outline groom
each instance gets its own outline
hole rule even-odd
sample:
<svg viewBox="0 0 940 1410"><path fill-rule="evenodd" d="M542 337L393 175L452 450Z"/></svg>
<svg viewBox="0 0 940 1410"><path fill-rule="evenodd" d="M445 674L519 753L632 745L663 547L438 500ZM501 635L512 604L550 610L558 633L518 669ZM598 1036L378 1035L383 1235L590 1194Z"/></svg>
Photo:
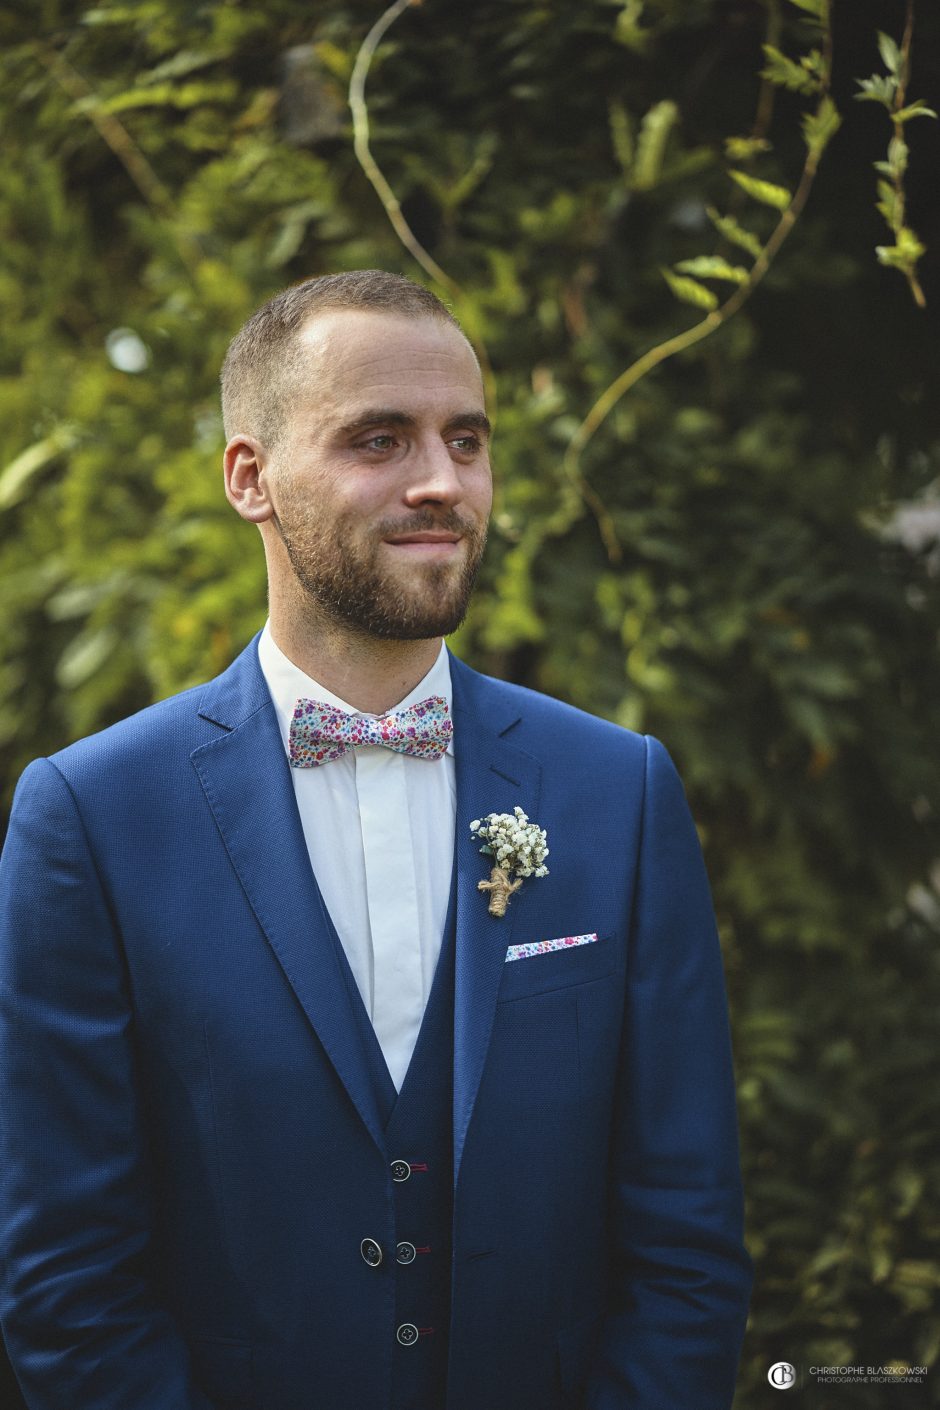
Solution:
<svg viewBox="0 0 940 1410"><path fill-rule="evenodd" d="M12 1362L31 1410L728 1410L751 1281L742 1239L733 1085L719 951L700 851L678 778L662 746L546 697L478 674L450 655L441 640L461 622L484 547L491 496L488 423L476 357L450 313L431 294L399 277L366 271L309 280L271 299L234 338L223 371L225 493L239 515L260 530L269 576L270 621L223 675L30 766L20 783L0 875L0 1312ZM487 884L498 862L513 891L503 915Z"/></svg>

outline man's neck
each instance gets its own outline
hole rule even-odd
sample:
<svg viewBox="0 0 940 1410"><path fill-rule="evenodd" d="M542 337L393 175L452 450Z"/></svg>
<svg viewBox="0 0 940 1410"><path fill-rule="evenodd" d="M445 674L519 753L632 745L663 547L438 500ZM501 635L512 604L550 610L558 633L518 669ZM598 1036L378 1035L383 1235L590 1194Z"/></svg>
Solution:
<svg viewBox="0 0 940 1410"><path fill-rule="evenodd" d="M350 632L335 626L296 624L278 618L272 610L270 629L275 644L292 663L326 689L362 713L382 714L402 701L431 669L440 652L442 637L409 641L387 641Z"/></svg>

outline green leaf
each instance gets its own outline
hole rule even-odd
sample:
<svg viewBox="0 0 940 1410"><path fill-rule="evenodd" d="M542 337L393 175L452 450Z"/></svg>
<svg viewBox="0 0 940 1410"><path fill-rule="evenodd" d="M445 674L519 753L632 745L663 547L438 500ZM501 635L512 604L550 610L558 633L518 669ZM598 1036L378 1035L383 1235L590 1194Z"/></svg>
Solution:
<svg viewBox="0 0 940 1410"><path fill-rule="evenodd" d="M706 310L712 311L718 307L719 300L715 293L692 278L680 276L667 268L662 268L660 272L666 281L675 297L681 301Z"/></svg>
<svg viewBox="0 0 940 1410"><path fill-rule="evenodd" d="M826 22L828 18L827 8L828 6L828 0L791 0L791 3L802 11L817 19L822 23Z"/></svg>
<svg viewBox="0 0 940 1410"><path fill-rule="evenodd" d="M894 187L886 181L877 182L877 190L879 197L876 208L883 216L886 222L894 230L898 223L898 214L899 210L898 197Z"/></svg>
<svg viewBox="0 0 940 1410"><path fill-rule="evenodd" d="M622 9L617 18L614 29L614 39L635 52L642 52L647 46L650 36L650 32L642 28L640 22L642 15L644 0L621 0Z"/></svg>
<svg viewBox="0 0 940 1410"><path fill-rule="evenodd" d="M640 191L652 189L659 181L667 140L679 118L678 106L670 100L664 100L651 107L642 120L637 145L633 174L633 188Z"/></svg>
<svg viewBox="0 0 940 1410"><path fill-rule="evenodd" d="M813 696L793 693L786 702L787 712L795 726L812 744L827 751L833 748L834 742L829 711Z"/></svg>
<svg viewBox="0 0 940 1410"><path fill-rule="evenodd" d="M875 251L878 261L884 266L904 270L909 267L909 263L898 246L884 246L880 245L875 247Z"/></svg>
<svg viewBox="0 0 940 1410"><path fill-rule="evenodd" d="M73 447L77 441L76 433L70 426L58 428L47 437L24 450L0 472L0 509L7 509L23 498L33 477L61 453Z"/></svg>
<svg viewBox="0 0 940 1410"><path fill-rule="evenodd" d="M898 75L901 61L901 56L899 47L895 40L884 32L879 31L877 36L879 52L885 66L891 74Z"/></svg>
<svg viewBox="0 0 940 1410"><path fill-rule="evenodd" d="M81 633L70 642L61 656L56 669L56 681L63 690L70 691L81 685L92 677L101 667L118 645L120 638L116 629L111 625L98 628L90 628Z"/></svg>
<svg viewBox="0 0 940 1410"><path fill-rule="evenodd" d="M342 48L328 40L324 39L316 42L313 47L316 55L325 70L344 84L348 84L354 64L354 58Z"/></svg>
<svg viewBox="0 0 940 1410"><path fill-rule="evenodd" d="M782 211L788 208L792 199L792 194L784 187L758 179L740 171L732 170L728 174L744 191L754 199L762 203Z"/></svg>
<svg viewBox="0 0 940 1410"><path fill-rule="evenodd" d="M897 1264L895 1270L895 1278L897 1282L919 1287L932 1288L940 1288L940 1264L934 1261L914 1259L905 1259Z"/></svg>
<svg viewBox="0 0 940 1410"><path fill-rule="evenodd" d="M796 62L790 59L774 46L764 43L763 50L768 61L766 66L761 71L761 76L778 86L800 93L809 94L819 92L824 82L824 65L821 53L817 50L813 50Z"/></svg>
<svg viewBox="0 0 940 1410"><path fill-rule="evenodd" d="M903 226L897 233L895 246L876 246L876 254L881 264L905 270L911 269L926 252L926 248L913 231Z"/></svg>
<svg viewBox="0 0 940 1410"><path fill-rule="evenodd" d="M909 158L909 149L906 143L900 137L893 137L888 147L888 165L892 175L900 177L906 172Z"/></svg>
<svg viewBox="0 0 940 1410"><path fill-rule="evenodd" d="M871 1250L870 1263L872 1281L877 1284L884 1282L891 1272L893 1265L893 1255L889 1248L878 1245Z"/></svg>
<svg viewBox="0 0 940 1410"><path fill-rule="evenodd" d="M743 267L730 265L726 260L717 256L702 256L681 261L674 267L682 273L692 275L698 278L708 278L719 279L739 285L746 283L749 277L748 272Z"/></svg>
<svg viewBox="0 0 940 1410"><path fill-rule="evenodd" d="M724 144L727 157L731 160L737 162L750 160L754 157L769 150L772 146L766 139L758 138L733 136L726 138Z"/></svg>
<svg viewBox="0 0 940 1410"><path fill-rule="evenodd" d="M802 124L804 137L808 150L816 157L820 157L841 125L842 119L831 97L826 94L815 113L804 115Z"/></svg>
<svg viewBox="0 0 940 1410"><path fill-rule="evenodd" d="M50 621L61 622L89 616L93 609L108 598L129 589L132 582L132 575L121 569L93 582L71 583L60 589L46 599L45 612Z"/></svg>
<svg viewBox="0 0 940 1410"><path fill-rule="evenodd" d="M923 100L918 100L897 111L893 115L896 122L904 123L918 117L926 117L935 119L939 116L933 109L929 108Z"/></svg>
<svg viewBox="0 0 940 1410"><path fill-rule="evenodd" d="M87 10L81 17L81 24L91 26L119 25L133 22L139 17L132 6L116 6L112 8L96 7Z"/></svg>
<svg viewBox="0 0 940 1410"><path fill-rule="evenodd" d="M441 203L447 214L453 214L473 193L490 172L498 145L498 138L494 132L484 132L477 138L473 158L462 175L441 193Z"/></svg>
<svg viewBox="0 0 940 1410"><path fill-rule="evenodd" d="M886 107L890 111L893 107L894 100L897 90L897 82L894 78L878 75L874 75L869 78L856 80L862 91L854 96L857 101L875 101Z"/></svg>
<svg viewBox="0 0 940 1410"><path fill-rule="evenodd" d="M753 233L745 229L732 216L722 216L711 206L706 207L708 217L714 226L723 237L731 243L744 250L755 258L759 256L762 247L759 238Z"/></svg>
<svg viewBox="0 0 940 1410"><path fill-rule="evenodd" d="M618 161L624 173L629 175L632 171L635 152L635 147L631 117L623 104L613 99L609 105L609 121L612 145Z"/></svg>
<svg viewBox="0 0 940 1410"><path fill-rule="evenodd" d="M266 265L271 268L279 268L291 260L300 248L306 236L308 225L326 212L322 201L311 199L287 208L281 214L282 225L266 257Z"/></svg>
<svg viewBox="0 0 940 1410"><path fill-rule="evenodd" d="M181 77L219 62L228 56L218 53L210 53L200 50L181 50L152 69L138 74L136 80L137 84L142 86L162 82L168 79Z"/></svg>
<svg viewBox="0 0 940 1410"><path fill-rule="evenodd" d="M898 1218L907 1218L916 1208L923 1196L926 1182L924 1175L921 1171L902 1167L897 1173L893 1185L898 1200L897 1213Z"/></svg>
<svg viewBox="0 0 940 1410"><path fill-rule="evenodd" d="M164 83L120 93L102 102L96 97L89 100L82 100L75 106L85 111L89 106L111 114L146 107L168 107L184 110L208 104L228 104L236 98L239 90L235 79L226 79L211 81L199 81L180 84Z"/></svg>

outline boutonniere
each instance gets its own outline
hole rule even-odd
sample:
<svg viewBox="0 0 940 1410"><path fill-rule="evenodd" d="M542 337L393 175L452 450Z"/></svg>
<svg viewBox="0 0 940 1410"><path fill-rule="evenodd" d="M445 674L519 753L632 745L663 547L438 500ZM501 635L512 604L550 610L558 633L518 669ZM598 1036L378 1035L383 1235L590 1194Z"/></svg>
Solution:
<svg viewBox="0 0 940 1410"><path fill-rule="evenodd" d="M504 915L511 895L521 887L523 878L531 876L542 877L549 873L543 862L548 853L546 831L530 821L521 807L515 806L512 815L492 813L470 823L470 830L484 843L479 852L495 857L489 880L480 880L478 890L490 892L489 914L499 917Z"/></svg>

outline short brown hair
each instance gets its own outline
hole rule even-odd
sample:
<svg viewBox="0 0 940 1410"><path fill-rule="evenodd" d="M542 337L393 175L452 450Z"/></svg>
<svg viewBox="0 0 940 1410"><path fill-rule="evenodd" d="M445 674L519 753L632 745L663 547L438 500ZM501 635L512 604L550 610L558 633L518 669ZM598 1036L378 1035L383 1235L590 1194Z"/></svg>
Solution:
<svg viewBox="0 0 940 1410"><path fill-rule="evenodd" d="M273 296L248 319L230 344L221 371L223 425L227 438L239 431L252 434L270 449L276 444L283 427L285 408L291 385L291 373L296 366L296 335L312 314L323 310L354 309L384 311L413 318L429 317L448 322L462 332L454 314L431 291L402 276L378 270L361 270L310 278Z"/></svg>

